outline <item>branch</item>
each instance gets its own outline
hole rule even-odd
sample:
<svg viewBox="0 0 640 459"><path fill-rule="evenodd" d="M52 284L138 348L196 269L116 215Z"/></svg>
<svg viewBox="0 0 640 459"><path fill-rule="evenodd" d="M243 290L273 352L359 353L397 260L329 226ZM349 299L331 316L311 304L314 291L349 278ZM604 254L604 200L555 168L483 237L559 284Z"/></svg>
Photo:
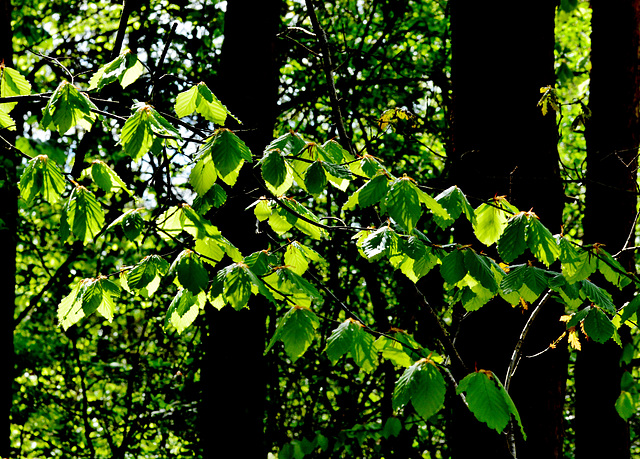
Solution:
<svg viewBox="0 0 640 459"><path fill-rule="evenodd" d="M130 15L133 10L133 0L123 0L122 11L119 24L115 42L112 50L111 59L116 59L120 53L124 39L125 34L128 23L128 19Z"/></svg>
<svg viewBox="0 0 640 459"><path fill-rule="evenodd" d="M551 293L551 289L547 289L543 297L539 300L537 305L529 317L520 335L518 342L517 342L512 355L507 372L504 384L505 389L508 393L511 380L517 368L519 362L522 356L522 345L531 327L533 322L543 306L549 300Z"/></svg>
<svg viewBox="0 0 640 459"><path fill-rule="evenodd" d="M86 445L90 452L90 457L95 459L95 449L91 437L91 424L89 419L88 406L88 395L85 378L85 372L80 358L80 354L77 345L77 336L72 336L70 339L72 343L79 375L82 394L82 415L84 427L84 434Z"/></svg>
<svg viewBox="0 0 640 459"><path fill-rule="evenodd" d="M439 339L450 358L456 361L456 364L466 372L470 371L469 370L456 348L448 332L437 315L424 294L417 286L415 286L416 290L420 296L426 308L426 310L431 318L438 327L440 334Z"/></svg>
<svg viewBox="0 0 640 459"><path fill-rule="evenodd" d="M320 25L313 4L313 0L305 0L305 2L315 34L318 38L322 54L322 60L323 68L327 82L332 109L335 119L339 136L343 147L353 155L353 149L349 138L346 132L338 98L334 80L331 60L328 43L325 31Z"/></svg>

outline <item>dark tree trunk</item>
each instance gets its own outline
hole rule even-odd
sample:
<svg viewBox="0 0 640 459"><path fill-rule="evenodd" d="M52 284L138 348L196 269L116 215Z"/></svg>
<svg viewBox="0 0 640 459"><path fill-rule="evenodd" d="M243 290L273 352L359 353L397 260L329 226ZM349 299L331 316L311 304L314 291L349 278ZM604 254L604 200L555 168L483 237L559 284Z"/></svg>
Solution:
<svg viewBox="0 0 640 459"><path fill-rule="evenodd" d="M265 458L264 420L267 377L264 356L268 303L260 297L251 297L248 310L234 311L228 306L219 311L209 308L206 313L206 323L203 342L205 356L202 371L202 403L200 407L200 432L204 458L230 457ZM272 138L274 125L278 86L275 44L282 4L280 0L230 0L227 6L219 79L209 82L213 91L243 123L238 134L258 156ZM262 194L256 172L251 165L245 165L236 186L228 191L228 198L224 208L211 216L212 221L232 243L238 247L245 256L255 251L267 248L268 244L262 235L256 233L256 220L252 210L244 210Z"/></svg>
<svg viewBox="0 0 640 459"><path fill-rule="evenodd" d="M543 116L537 105L541 87L554 84L554 23L556 2L552 0L537 1L535 8L523 3L502 1L490 4L452 0L450 4L452 33L453 151L451 162L451 178L472 200L475 205L496 195L506 195L509 201L524 211L533 210L553 233L560 230L564 195L558 169L557 139L553 114ZM562 458L562 420L567 362L566 352L558 348L535 359L523 359L512 382L511 394L520 412L528 440L518 444L518 458ZM497 299L462 321L456 345L469 368L490 369L503 380L513 350L528 314ZM460 406L454 413L450 444L454 458L467 458L480 454L493 458L510 457L505 438L481 425ZM525 341L524 355L542 351L563 332L558 319L564 310L560 305L548 301ZM463 377L459 369L456 376Z"/></svg>
<svg viewBox="0 0 640 459"><path fill-rule="evenodd" d="M627 241L634 245L634 228L637 200L637 158L640 130L638 112L640 97L639 47L640 0L609 2L593 0L592 5L592 31L590 99L589 104L592 115L586 126L587 158L586 207L584 221L585 241L603 243L612 255L622 249ZM609 458L630 458L628 424L617 414L614 404L620 393L620 379L624 369L620 365L621 349L613 343L603 345L587 342L577 357L576 370L576 457L583 458L605 455ZM621 253L619 260L628 272L635 272L634 251ZM613 296L618 308L633 292L626 290ZM606 445L602 443L601 438L607 438Z"/></svg>
<svg viewBox="0 0 640 459"><path fill-rule="evenodd" d="M20 160L15 151L7 146L4 142L0 142L0 155L2 162L0 169L0 238L0 259L3 263L2 283L0 289L5 297L0 320L0 336L3 359L2 363L4 377L0 378L0 394L2 394L0 413L0 457L10 457L10 433L11 419L10 414L13 396L13 386L15 359L13 338L14 330L15 295L17 230L18 209L17 166ZM12 34L11 23L12 6L10 0L1 0L0 5L0 60L7 66L13 66ZM15 135L4 130L0 135L13 144ZM16 119L19 125L23 121Z"/></svg>

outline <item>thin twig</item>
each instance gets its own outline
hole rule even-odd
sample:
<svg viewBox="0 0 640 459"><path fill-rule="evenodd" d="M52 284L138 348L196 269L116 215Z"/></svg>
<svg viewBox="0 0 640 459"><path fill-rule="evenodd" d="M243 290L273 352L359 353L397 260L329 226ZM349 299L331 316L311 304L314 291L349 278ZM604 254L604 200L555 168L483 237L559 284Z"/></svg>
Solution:
<svg viewBox="0 0 640 459"><path fill-rule="evenodd" d="M613 254L613 258L616 258L627 249L627 247L629 244L631 239L635 234L636 226L638 222L638 219L640 215L640 210L638 210L635 216L633 225L632 225L629 233L624 245L623 246L621 250L614 255Z"/></svg>
<svg viewBox="0 0 640 459"><path fill-rule="evenodd" d="M514 349L509 365L505 379L504 386L507 392L509 391L511 380L516 370L522 355L522 346L527 335L536 317L541 309L551 296L551 289L547 289L543 297L538 302L535 308L529 317L522 331Z"/></svg>

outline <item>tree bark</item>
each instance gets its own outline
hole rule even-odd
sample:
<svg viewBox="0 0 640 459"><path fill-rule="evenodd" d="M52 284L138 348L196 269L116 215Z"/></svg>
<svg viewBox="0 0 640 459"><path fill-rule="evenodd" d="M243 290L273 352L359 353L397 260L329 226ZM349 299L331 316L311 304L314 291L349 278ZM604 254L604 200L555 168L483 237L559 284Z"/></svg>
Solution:
<svg viewBox="0 0 640 459"><path fill-rule="evenodd" d="M509 201L523 211L533 210L553 233L560 230L564 196L558 166L557 138L553 114L543 116L537 105L541 87L554 84L554 26L556 1L550 0L539 1L534 8L522 3L501 1L489 8L484 3L452 0L450 4L452 39L452 90L453 100L451 178L476 204L497 195L505 195ZM535 359L523 358L512 381L511 394L520 412L528 440L518 446L518 458L562 458L562 428L567 359L566 351L555 349ZM512 352L529 312L513 308L499 298L462 320L456 344L465 363L472 368L491 370L503 381ZM509 457L506 439L491 431L468 414L468 409L461 404L454 411L450 444L454 458L467 458L479 454L494 458ZM542 351L563 332L558 319L564 310L560 305L548 302L538 317L525 342L524 356ZM477 247L493 255L493 248ZM465 374L458 369L456 376L462 378Z"/></svg>
<svg viewBox="0 0 640 459"><path fill-rule="evenodd" d="M640 76L638 54L640 50L640 0L613 2L594 0L591 4L592 10L590 108L592 115L586 126L587 156L586 193L586 205L584 221L585 241L603 243L612 255L622 249L627 241L634 246L635 218L637 206L637 159L640 131L640 120L638 114L640 95ZM620 364L621 348L611 342L604 345L587 341L577 357L575 374L576 380L576 457L585 458L606 454L609 458L630 458L629 426L617 413L614 404L620 393L620 379L624 370ZM621 254L619 260L627 271L635 272L635 255L632 250ZM629 288L613 294L615 303L618 308L632 296L633 292ZM607 438L606 446L597 439Z"/></svg>
<svg viewBox="0 0 640 459"><path fill-rule="evenodd" d="M10 433L11 425L11 410L13 398L13 385L15 362L14 344L13 340L14 330L14 318L16 295L16 259L18 207L17 170L20 160L14 149L10 148L5 142L0 141L0 156L2 160L0 167L0 232L0 258L3 262L3 272L0 289L3 293L4 299L0 321L0 336L4 371L0 381L1 406L0 411L0 457L11 457ZM6 66L13 66L13 59L11 17L13 8L10 0L1 0L0 5L0 59ZM6 140L13 144L15 140L15 134L3 131L0 135ZM23 121L17 117L16 122L20 125Z"/></svg>
<svg viewBox="0 0 640 459"><path fill-rule="evenodd" d="M266 336L266 321L269 305L261 296L252 296L247 310L235 311L228 306L219 311L209 308L206 313L206 325L203 340L204 358L202 370L202 403L199 410L201 440L204 458L225 457L266 458L264 423L267 376L264 352ZM238 133L255 155L259 155L273 137L278 86L275 44L282 4L280 0L230 0L227 5L221 61L220 78L208 82L213 91L243 123ZM211 217L212 221L230 241L236 245L245 256L255 251L266 249L268 244L263 235L256 233L256 221L252 211L244 210L262 194L256 172L251 165L245 165L235 186L229 190L226 205Z"/></svg>

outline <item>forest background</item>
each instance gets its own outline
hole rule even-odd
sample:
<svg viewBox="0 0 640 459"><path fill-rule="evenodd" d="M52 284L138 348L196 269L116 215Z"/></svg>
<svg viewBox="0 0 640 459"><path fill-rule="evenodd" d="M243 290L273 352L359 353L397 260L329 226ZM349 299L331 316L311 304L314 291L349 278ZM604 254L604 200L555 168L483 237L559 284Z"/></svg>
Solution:
<svg viewBox="0 0 640 459"><path fill-rule="evenodd" d="M330 457L464 458L479 454L494 457L639 457L636 264L640 1L492 2L382 0L290 1L281 0L72 2L2 1L0 11L1 258L6 265L1 288L8 298L0 326L5 371L0 377L0 456L97 458Z"/></svg>

